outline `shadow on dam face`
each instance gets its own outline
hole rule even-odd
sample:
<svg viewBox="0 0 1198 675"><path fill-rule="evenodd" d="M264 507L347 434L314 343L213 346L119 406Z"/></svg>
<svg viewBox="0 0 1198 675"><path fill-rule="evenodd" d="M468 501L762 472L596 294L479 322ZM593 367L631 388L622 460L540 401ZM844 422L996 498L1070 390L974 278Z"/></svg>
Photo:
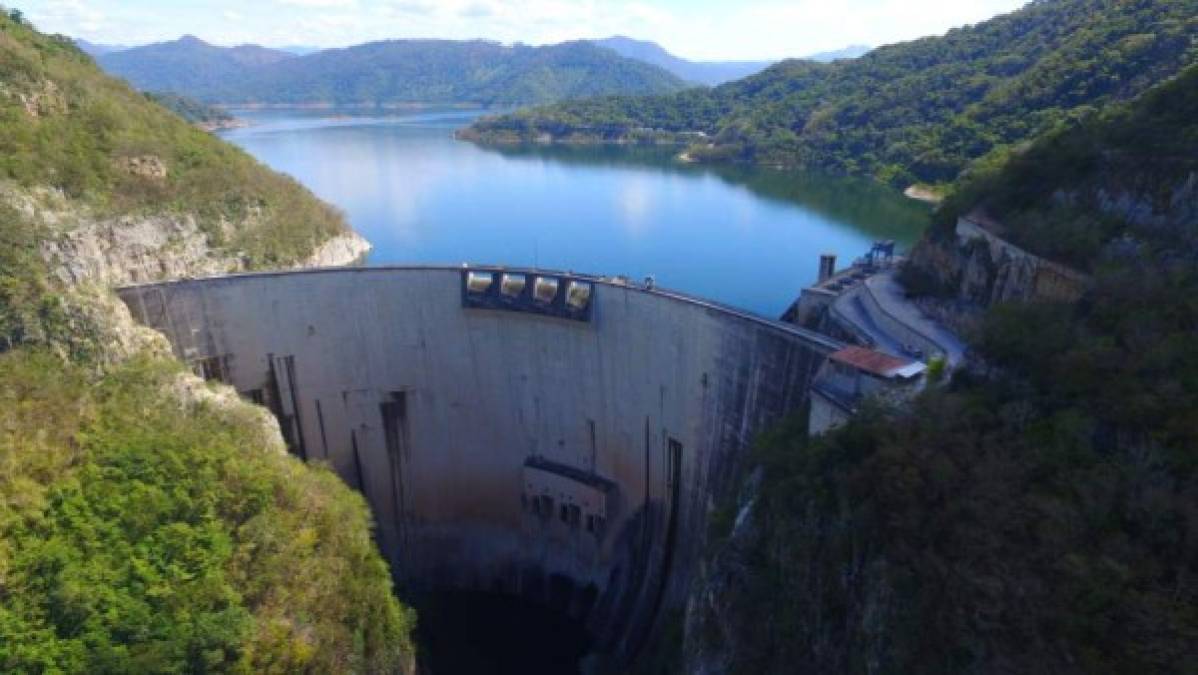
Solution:
<svg viewBox="0 0 1198 675"><path fill-rule="evenodd" d="M583 275L495 268L353 268L236 276L135 286L119 290L137 320L166 334L177 356L207 378L222 380L275 413L292 453L327 464L368 499L377 523L376 537L405 595L442 599L425 607L431 623L457 615L495 625L514 615L570 634L554 642L566 654L589 649L617 664L631 663L667 613L682 608L706 530L707 513L725 492L753 435L806 404L809 383L826 356L843 345L827 337L680 295ZM437 658L440 631L430 635L430 658ZM461 615L464 597L480 608Z"/></svg>

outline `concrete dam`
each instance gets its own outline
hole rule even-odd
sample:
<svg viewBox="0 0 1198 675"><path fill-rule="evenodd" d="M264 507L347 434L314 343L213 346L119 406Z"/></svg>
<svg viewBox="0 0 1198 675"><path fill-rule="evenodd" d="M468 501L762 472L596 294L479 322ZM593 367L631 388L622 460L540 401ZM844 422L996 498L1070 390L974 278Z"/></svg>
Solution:
<svg viewBox="0 0 1198 675"><path fill-rule="evenodd" d="M819 334L703 301L614 279L536 270L481 267L327 269L167 282L124 288L119 294L140 322L165 333L178 356L207 378L221 380L276 413L291 451L306 459L323 461L364 494L376 515L378 541L404 588L502 593L552 608L584 624L596 648L623 663L633 659L664 615L683 606L714 502L730 488L733 469L755 435L806 404L811 381L842 343Z"/></svg>

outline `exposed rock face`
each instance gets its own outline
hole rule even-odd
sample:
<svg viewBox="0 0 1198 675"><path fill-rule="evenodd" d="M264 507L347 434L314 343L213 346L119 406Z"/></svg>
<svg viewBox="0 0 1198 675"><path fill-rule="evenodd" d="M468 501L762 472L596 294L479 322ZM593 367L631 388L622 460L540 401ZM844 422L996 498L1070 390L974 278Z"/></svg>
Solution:
<svg viewBox="0 0 1198 675"><path fill-rule="evenodd" d="M319 246L315 252L299 266L302 267L318 267L345 266L360 262L373 246L366 240L355 232L348 232L330 239Z"/></svg>
<svg viewBox="0 0 1198 675"><path fill-rule="evenodd" d="M960 300L979 307L988 307L997 303L1020 300L1076 301L1083 294L1089 283L1089 278L1081 273L1031 254L1007 242L967 217L958 222L955 240L951 242L935 241L924 238L912 252L911 263L937 278L942 285L953 289Z"/></svg>
<svg viewBox="0 0 1198 675"><path fill-rule="evenodd" d="M256 447L280 454L285 454L287 449L276 418L266 408L244 401L232 387L217 383L207 382L192 373L181 373L169 383L163 394L170 400L178 402L184 409L206 407L234 421L255 429L259 437ZM154 333L162 338L161 333Z"/></svg>
<svg viewBox="0 0 1198 675"><path fill-rule="evenodd" d="M67 285L95 284L109 287L176 278L210 276L246 271L247 263L241 256L214 247L194 216L186 214L143 215L101 218L73 204L61 192L47 189L25 190L0 185L0 198L16 208L22 215L53 232L42 242L41 251L53 277ZM300 268L350 265L361 260L372 245L356 233L350 231L325 241L307 258L293 265ZM243 223L222 222L218 225L225 237L232 237L239 228L261 216L252 209ZM152 177L160 175L152 158L137 164Z"/></svg>
<svg viewBox="0 0 1198 675"><path fill-rule="evenodd" d="M684 672L696 675L710 675L729 672L737 660L736 646L738 634L744 629L745 622L753 620L753 608L749 605L746 592L752 572L746 558L760 543L761 534L756 507L763 471L758 467L746 481L738 497L737 513L732 533L721 550L701 560L686 608L683 652Z"/></svg>
<svg viewBox="0 0 1198 675"><path fill-rule="evenodd" d="M194 216L178 214L100 218L70 201L61 191L43 188L25 189L0 183L0 199L49 233L40 246L51 276L68 290L60 298L70 327L66 332L68 344L52 345L64 355L87 344L101 345L97 363L116 363L140 356L173 359L172 351L164 336L133 321L127 306L111 292L112 287L164 279L225 274L245 270L244 259L214 248ZM284 453L285 447L276 419L266 409L243 402L231 388L214 386L189 373L180 373L163 397L184 407L203 405L250 423L261 431L262 446ZM371 245L356 233L348 232L325 242L297 267L336 266L357 262ZM166 167L157 157L128 158L124 165L131 171L151 179L166 178ZM228 237L236 231L238 224L223 222L220 229ZM252 210L246 219L251 221L261 216Z"/></svg>
<svg viewBox="0 0 1198 675"><path fill-rule="evenodd" d="M1160 185L1155 185L1156 191L1142 185L1124 185L1112 180L1098 188L1083 192L1058 190L1052 197L1054 202L1071 205L1085 205L1121 220L1137 228L1150 229L1173 229L1184 228L1198 220L1198 173L1190 172L1178 180L1166 182L1163 191ZM1160 191L1161 196L1153 200L1149 195Z"/></svg>
<svg viewBox="0 0 1198 675"><path fill-rule="evenodd" d="M22 91L16 92L0 83L0 95L9 98L15 98L30 117L38 118L56 114L65 114L68 109L66 99L62 92L53 81L45 80Z"/></svg>
<svg viewBox="0 0 1198 675"><path fill-rule="evenodd" d="M43 242L42 255L50 266L52 274L64 283L73 285L88 282L109 286L117 286L169 278L216 275L239 271L245 266L239 259L214 253L208 243L208 239L191 216L154 216L145 218L128 217L89 223Z"/></svg>
<svg viewBox="0 0 1198 675"><path fill-rule="evenodd" d="M131 157L124 157L117 160L118 167L130 174L153 180L164 180L168 173L167 167L160 157L150 155Z"/></svg>

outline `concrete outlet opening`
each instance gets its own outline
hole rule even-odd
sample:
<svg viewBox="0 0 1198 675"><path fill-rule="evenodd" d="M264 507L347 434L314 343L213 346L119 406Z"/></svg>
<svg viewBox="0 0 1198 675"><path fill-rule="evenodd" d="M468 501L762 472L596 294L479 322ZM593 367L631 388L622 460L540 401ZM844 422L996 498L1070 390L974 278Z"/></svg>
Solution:
<svg viewBox="0 0 1198 675"><path fill-rule="evenodd" d="M479 654L501 642L553 650L560 663L595 652L617 667L633 662L663 621L684 605L712 505L726 492L753 435L805 405L810 383L826 356L844 345L818 334L692 298L615 279L537 270L474 268L360 268L248 275L144 285L119 291L138 321L166 333L177 355L207 377L223 381L275 412L291 451L306 460L327 463L369 500L378 524L376 536L403 592L415 600L436 672L454 672L453 658L474 658L455 638L474 621Z"/></svg>

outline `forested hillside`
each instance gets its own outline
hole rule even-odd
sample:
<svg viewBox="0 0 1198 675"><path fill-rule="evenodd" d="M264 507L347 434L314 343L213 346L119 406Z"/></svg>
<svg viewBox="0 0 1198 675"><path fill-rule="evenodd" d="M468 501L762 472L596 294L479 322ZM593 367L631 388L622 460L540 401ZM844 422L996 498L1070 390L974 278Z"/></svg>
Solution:
<svg viewBox="0 0 1198 675"><path fill-rule="evenodd" d="M302 188L105 75L67 38L44 36L6 12L0 12L0 672L395 672L412 663L412 615L392 596L389 569L373 545L369 512L363 500L324 468L307 466L285 454L277 426L264 410L241 402L231 390L205 385L172 359L163 337L135 325L108 284L179 275L299 265L328 241L351 235L339 215Z"/></svg>
<svg viewBox="0 0 1198 675"><path fill-rule="evenodd" d="M551 139L574 142L672 141L690 144L689 155L697 159L750 161L872 176L895 185L950 182L974 159L1041 134L1094 106L1131 98L1198 59L1198 0L1038 0L1018 11L935 37L875 49L859 59L828 64L786 61L758 75L706 91L690 91L669 97L614 97L570 102L480 121L465 136L485 141L504 142Z"/></svg>
<svg viewBox="0 0 1198 675"><path fill-rule="evenodd" d="M1003 235L1036 254L1085 270L1093 270L1115 252L1114 241L1133 250L1147 245L1159 251L1198 251L1198 66L1193 66L1131 105L1116 106L1072 122L998 161L975 169L954 194L945 209L940 223L946 231L954 216L970 208L979 208L1004 227Z"/></svg>
<svg viewBox="0 0 1198 675"><path fill-rule="evenodd" d="M220 48L189 38L98 56L98 62L111 74L125 78L142 90L175 92L208 102L237 103L322 103L351 104L426 103L497 104L542 103L589 96L660 94L683 90L685 82L664 70L583 41L542 47L504 46L490 41L402 40L377 42L341 49L330 49L303 56L251 47Z"/></svg>
<svg viewBox="0 0 1198 675"><path fill-rule="evenodd" d="M1093 287L1078 304L1011 304L992 307L971 339L974 363L947 385L931 389L906 410L870 409L840 430L811 441L799 423L761 442L758 452L764 479L728 512L749 508L718 544L702 596L707 602L688 627L687 659L694 663L727 663L733 672L1123 673L1188 671L1198 655L1198 342L1198 66L1133 102L1052 133L993 171L973 175L945 206L927 244L955 251L950 224L965 211L987 208L1035 252L1061 254L1060 240L1088 242L1073 254L1093 272Z"/></svg>

